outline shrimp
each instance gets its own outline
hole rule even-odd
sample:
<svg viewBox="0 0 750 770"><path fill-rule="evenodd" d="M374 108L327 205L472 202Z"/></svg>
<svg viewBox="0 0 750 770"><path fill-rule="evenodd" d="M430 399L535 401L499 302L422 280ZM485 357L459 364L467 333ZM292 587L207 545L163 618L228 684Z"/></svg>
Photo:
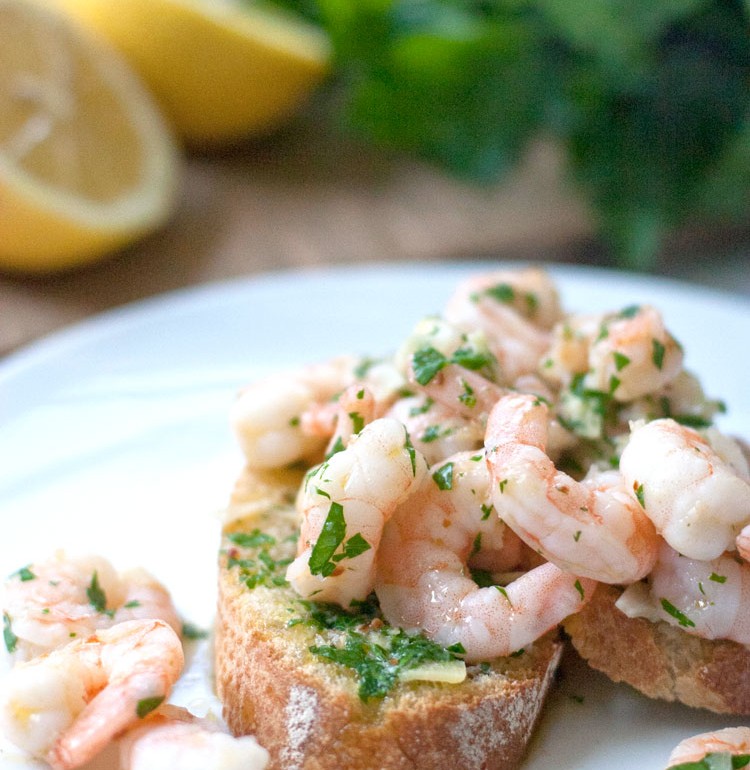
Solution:
<svg viewBox="0 0 750 770"><path fill-rule="evenodd" d="M507 388L502 388L476 372L454 363L448 363L425 382L415 370L413 363L409 373L409 379L412 384L419 386L426 396L438 403L451 413L463 418L476 421L483 425L489 412L498 399L507 392Z"/></svg>
<svg viewBox="0 0 750 770"><path fill-rule="evenodd" d="M693 559L704 560L715 558L726 550L734 549L737 536L750 519L750 483L744 458L728 437L712 434L716 448L712 447L708 437L665 417L648 423L633 423L630 438L621 455L620 469L628 485L638 492L647 516L654 522L657 530L675 550Z"/></svg>
<svg viewBox="0 0 750 770"><path fill-rule="evenodd" d="M428 396L421 394L400 399L392 406L387 415L399 421L406 427L416 449L422 453L428 464L433 464L439 460L460 451L476 449L481 448L484 432L483 426L479 421L470 419L458 414Z"/></svg>
<svg viewBox="0 0 750 770"><path fill-rule="evenodd" d="M139 568L119 575L108 561L98 556L67 557L63 552L58 552L49 559L28 565L10 576L4 586L3 609L5 621L13 634L13 656L18 662L67 644L71 639L87 636L95 630L109 627L124 620L157 618L163 620L179 634L181 624L168 591L153 576Z"/></svg>
<svg viewBox="0 0 750 770"><path fill-rule="evenodd" d="M97 632L88 638L75 640L63 647L15 666L8 675L0 706L0 725L10 740L36 757L45 759L55 770L67 770L81 766L101 751L111 740L155 708L168 696L183 667L184 659L180 639L167 624L159 620L130 620Z"/></svg>
<svg viewBox="0 0 750 770"><path fill-rule="evenodd" d="M669 757L667 768L689 763L696 763L713 754L726 755L750 755L750 727L736 727L726 728L713 732L702 733L685 739L674 748ZM730 767L729 762L726 767Z"/></svg>
<svg viewBox="0 0 750 770"><path fill-rule="evenodd" d="M731 639L746 645L750 637L750 618L745 608L750 587L750 571L747 565L737 561L727 554L709 561L692 560L679 554L663 542L657 561L647 581L628 586L616 603L618 608L629 617L643 617L654 622L663 621L679 627L687 633L709 639Z"/></svg>
<svg viewBox="0 0 750 770"><path fill-rule="evenodd" d="M550 345L549 331L562 314L556 288L547 274L537 268L514 272L502 271L471 278L460 284L446 305L444 313L446 320L463 330L481 329L486 335L490 349L498 361L504 382L509 383L522 374L536 372L540 358Z"/></svg>
<svg viewBox="0 0 750 770"><path fill-rule="evenodd" d="M606 393L619 402L625 402L661 390L682 371L683 357L682 348L665 327L661 314L651 306L625 308L621 313L598 316L573 316L558 324L553 331L551 347L543 357L540 370L543 376L568 386L576 376L582 376L584 386L589 390Z"/></svg>
<svg viewBox="0 0 750 770"><path fill-rule="evenodd" d="M398 505L418 487L427 470L425 459L415 450L403 425L391 418L381 418L371 423L342 451L336 453L307 477L298 495L297 506L302 516L298 556L289 566L286 577L299 594L321 601L335 602L346 608L355 600L364 600L372 590L374 579L374 560L384 525Z"/></svg>
<svg viewBox="0 0 750 770"><path fill-rule="evenodd" d="M317 430L303 429L303 414L315 405L328 402L354 380L355 358L339 357L326 362L305 367L299 371L279 374L252 383L241 392L232 409L231 422L248 463L257 468L281 467L321 453L330 434L319 435Z"/></svg>
<svg viewBox="0 0 750 770"><path fill-rule="evenodd" d="M660 620L679 627L685 632L708 639L729 639L745 645L750 644L750 565L727 554L705 561L684 557L662 540L656 562L646 582L629 586L617 601L618 608L630 617L641 616L653 621Z"/></svg>
<svg viewBox="0 0 750 770"><path fill-rule="evenodd" d="M593 581L575 578L550 564L538 566L507 584L481 587L467 574L467 564L483 569L495 582L504 581L502 574L526 566L529 559L524 545L494 512L491 501L487 468L481 453L462 452L433 467L416 494L399 507L385 527L377 558L376 592L386 621L409 631L421 631L443 646L462 645L469 663L507 655L534 641L584 604L593 589Z"/></svg>
<svg viewBox="0 0 750 770"><path fill-rule="evenodd" d="M513 394L501 399L490 414L485 441L487 460L491 481L492 500L499 516L529 545L563 570L607 583L631 583L647 575L655 561L659 539L654 527L617 471L599 472L595 470L580 483L557 469L546 453L548 408L544 402L529 394Z"/></svg>
<svg viewBox="0 0 750 770"><path fill-rule="evenodd" d="M262 770L268 765L269 754L252 736L234 737L221 730L215 722L197 718L184 709L173 706L162 706L139 725L127 731L119 741L120 770Z"/></svg>
<svg viewBox="0 0 750 770"><path fill-rule="evenodd" d="M353 384L343 391L337 402L333 428L326 452L326 457L346 447L354 435L359 433L365 425L371 423L374 417L376 406L372 393L364 386L360 384Z"/></svg>

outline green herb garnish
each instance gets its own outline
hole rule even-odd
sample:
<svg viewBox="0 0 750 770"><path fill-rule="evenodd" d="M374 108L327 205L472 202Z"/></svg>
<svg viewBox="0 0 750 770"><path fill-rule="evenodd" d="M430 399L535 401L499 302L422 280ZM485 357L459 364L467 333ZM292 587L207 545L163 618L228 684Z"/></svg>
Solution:
<svg viewBox="0 0 750 770"><path fill-rule="evenodd" d="M454 463L449 461L432 473L432 477L439 489L444 491L451 490L453 486Z"/></svg>
<svg viewBox="0 0 750 770"><path fill-rule="evenodd" d="M90 603L97 612L105 612L107 603L105 594L99 583L97 571L94 571L89 585L86 590L87 597Z"/></svg>
<svg viewBox="0 0 750 770"><path fill-rule="evenodd" d="M652 360L655 365L660 371L663 367L665 352L665 347L658 339L652 338Z"/></svg>
<svg viewBox="0 0 750 770"><path fill-rule="evenodd" d="M695 627L695 622L693 621L677 608L666 599L663 597L660 601L662 607L665 612L675 618L678 622L680 626L688 628L691 627Z"/></svg>
<svg viewBox="0 0 750 770"><path fill-rule="evenodd" d="M154 696L139 700L136 707L136 713L138 717L142 719L155 710L165 700L165 696Z"/></svg>
<svg viewBox="0 0 750 770"><path fill-rule="evenodd" d="M7 612L3 612L3 637L6 649L8 653L12 653L16 650L18 639L18 637L12 632L11 619Z"/></svg>
<svg viewBox="0 0 750 770"><path fill-rule="evenodd" d="M750 764L750 755L745 754L739 755L732 755L728 753L720 752L722 753L710 753L705 755L703 759L679 764L671 766L670 770L736 770L746 767Z"/></svg>

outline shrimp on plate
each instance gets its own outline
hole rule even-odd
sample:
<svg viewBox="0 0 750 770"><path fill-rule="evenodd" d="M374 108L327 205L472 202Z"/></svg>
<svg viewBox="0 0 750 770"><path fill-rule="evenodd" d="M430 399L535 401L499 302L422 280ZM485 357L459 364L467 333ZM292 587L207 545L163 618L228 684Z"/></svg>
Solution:
<svg viewBox="0 0 750 770"><path fill-rule="evenodd" d="M628 485L637 492L647 515L654 523L657 530L676 551L693 559L704 560L716 558L726 550L734 550L737 537L750 520L750 475L742 452L732 440L714 430L704 435L669 418L664 418L645 423L633 423L630 438L621 455L620 469Z"/></svg>
<svg viewBox="0 0 750 770"><path fill-rule="evenodd" d="M367 425L344 450L336 453L308 475L298 495L297 506L302 518L297 558L288 566L287 578L297 592L304 596L335 603L348 608L353 600L364 600L372 590L374 579L374 558L381 538L383 527L397 506L411 495L427 472L426 461L413 446L405 427L392 418L380 418Z"/></svg>
<svg viewBox="0 0 750 770"><path fill-rule="evenodd" d="M251 736L234 737L221 729L217 723L208 719L199 719L186 710L175 706L162 706L138 725L128 730L119 740L120 770L263 770L269 762L268 752Z"/></svg>
<svg viewBox="0 0 750 770"><path fill-rule="evenodd" d="M741 726L721 729L717 731L699 734L688 738L679 743L672 751L669 758L667 768L675 767L682 764L699 762L708 756L715 754L735 756L740 755L750 755L750 727ZM731 763L727 763L726 768L732 767Z"/></svg>
<svg viewBox="0 0 750 770"><path fill-rule="evenodd" d="M0 703L0 726L11 741L34 756L45 760L56 770L70 770L81 766L98 754L110 741L156 708L168 696L184 665L182 645L178 636L165 622L158 620L132 620L123 622L13 667L7 677Z"/></svg>
<svg viewBox="0 0 750 770"><path fill-rule="evenodd" d="M145 570L137 569L119 574L106 559L96 556L68 556L62 552L58 552L49 559L31 564L19 570L8 578L3 587L3 610L5 623L13 633L12 655L15 661L26 660L66 644L75 638L86 636L98 629L107 628L125 620L142 619L162 619L180 634L181 623L167 589Z"/></svg>
<svg viewBox="0 0 750 770"><path fill-rule="evenodd" d="M446 304L444 314L447 321L464 330L482 330L499 365L503 383L508 384L523 374L536 372L540 358L550 345L550 330L562 316L557 289L545 271L531 268L523 271L500 271L470 278L459 285Z"/></svg>
<svg viewBox="0 0 750 770"><path fill-rule="evenodd" d="M462 645L469 663L510 654L534 641L584 605L593 589L594 582L565 573L550 563L535 567L505 585L480 586L466 573L469 564L495 576L539 563L493 510L489 490L489 478L482 451L458 453L433 467L417 492L398 508L385 527L377 558L376 592L385 618L391 625L422 632L442 646Z"/></svg>
<svg viewBox="0 0 750 770"><path fill-rule="evenodd" d="M692 559L679 553L662 540L656 562L646 581L628 586L616 602L617 607L629 617L644 617L653 621L661 620L677 627L688 633L708 639L729 639L744 645L750 644L750 565L727 553L706 561Z"/></svg>
<svg viewBox="0 0 750 770"><path fill-rule="evenodd" d="M491 498L498 514L527 544L565 571L608 583L631 583L647 575L655 562L659 541L655 528L644 512L634 494L617 471L600 472L595 469L580 482L558 470L545 451L548 432L548 406L534 395L517 393L503 397L492 410L488 421L485 446L491 484Z"/></svg>
<svg viewBox="0 0 750 770"><path fill-rule="evenodd" d="M650 305L627 308L617 314L572 316L554 327L550 349L542 356L540 372L546 379L568 386L576 376L582 376L586 388L611 395L617 402L625 402L661 390L682 371L683 349L666 328L661 314Z"/></svg>

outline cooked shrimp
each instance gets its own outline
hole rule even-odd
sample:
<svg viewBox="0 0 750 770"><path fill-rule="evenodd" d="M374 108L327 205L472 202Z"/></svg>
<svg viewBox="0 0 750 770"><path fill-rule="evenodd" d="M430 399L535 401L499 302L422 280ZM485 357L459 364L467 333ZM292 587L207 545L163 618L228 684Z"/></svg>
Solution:
<svg viewBox="0 0 750 770"><path fill-rule="evenodd" d="M454 363L449 363L437 372L426 383L420 383L413 367L409 370L409 381L416 386L421 386L421 390L427 397L440 404L452 414L484 424L487 416L493 405L507 391L476 372Z"/></svg>
<svg viewBox="0 0 750 770"><path fill-rule="evenodd" d="M703 733L691 737L684 740L675 747L669 757L667 768L673 767L686 763L698 762L710 754L750 755L750 727L731 727L712 732ZM731 767L728 763L725 767Z"/></svg>
<svg viewBox="0 0 750 770"><path fill-rule="evenodd" d="M463 330L481 329L486 335L490 349L498 361L503 382L510 383L520 375L537 371L539 360L550 344L549 330L562 315L557 290L547 274L537 268L518 271L501 271L471 278L460 284L446 305L444 315L448 321Z"/></svg>
<svg viewBox="0 0 750 770"><path fill-rule="evenodd" d="M621 313L598 316L571 316L554 328L552 346L542 358L541 371L544 376L568 386L575 375L584 375L585 388L606 393L621 403L661 390L682 371L683 350L665 327L661 314L651 306L626 308Z"/></svg>
<svg viewBox="0 0 750 770"><path fill-rule="evenodd" d="M734 549L737 536L750 519L750 482L740 463L743 459L740 452L732 453L727 444L728 438L714 435L717 451L706 437L668 418L633 425L630 439L621 455L620 469L628 485L638 493L648 516L654 523L657 530L675 550L693 559L705 560L715 558L726 550ZM724 460L719 452L729 459Z"/></svg>
<svg viewBox="0 0 750 770"><path fill-rule="evenodd" d="M352 438L374 419L376 405L373 395L364 385L354 384L346 388L336 402L336 407L331 435L326 451L327 457L346 447Z"/></svg>
<svg viewBox="0 0 750 770"><path fill-rule="evenodd" d="M510 654L533 641L583 605L593 587L593 582L571 576L548 564L536 568L504 586L479 587L467 574L467 565L472 565L501 579L500 575L526 565L525 547L497 516L491 505L487 468L482 453L462 452L431 468L419 491L400 506L386 525L377 558L376 592L386 621L409 631L421 631L443 646L462 645L468 661L477 661Z"/></svg>
<svg viewBox="0 0 750 770"><path fill-rule="evenodd" d="M617 606L628 616L642 616L654 621L661 620L681 628L685 632L709 639L730 639L745 645L750 643L750 565L727 554L705 561L692 559L678 553L662 540L656 562L646 582L629 586L617 602Z"/></svg>
<svg viewBox="0 0 750 770"><path fill-rule="evenodd" d="M206 719L199 719L183 709L172 706L162 706L139 725L129 730L119 741L120 755L120 770L262 770L268 765L269 754L252 736L234 737L220 729L216 723Z"/></svg>
<svg viewBox="0 0 750 770"><path fill-rule="evenodd" d="M5 733L12 742L37 757L45 759L55 770L77 768L95 756L115 737L159 705L169 694L182 669L184 661L180 639L166 623L158 620L131 620L97 632L88 638L75 640L65 646L14 667L8 675L0 706L0 723Z"/></svg>
<svg viewBox="0 0 750 770"><path fill-rule="evenodd" d="M406 427L416 449L422 453L428 464L433 464L439 460L460 451L477 449L482 446L484 427L479 421L470 419L457 414L452 410L437 402L428 396L421 394L400 399L391 408L387 415L396 419Z"/></svg>
<svg viewBox="0 0 750 770"><path fill-rule="evenodd" d="M354 380L355 358L341 357L326 362L309 366L298 371L281 373L252 383L241 392L232 409L231 420L241 447L249 464L257 468L279 467L320 454L331 433L320 436L315 430L303 430L302 414L317 404L325 404Z"/></svg>
<svg viewBox="0 0 750 770"><path fill-rule="evenodd" d="M607 583L630 583L647 575L655 560L659 539L653 525L617 472L593 473L580 482L557 470L546 453L548 409L545 403L529 394L513 394L501 399L490 414L485 441L493 502L498 514L525 542L563 570Z"/></svg>
<svg viewBox="0 0 750 770"><path fill-rule="evenodd" d="M165 587L146 571L139 569L119 574L107 560L97 556L70 557L59 551L49 559L26 566L9 577L4 584L3 613L14 634L13 656L17 660L27 660L39 654L67 644L71 639L86 636L98 629L107 628L121 621L142 618L164 620L179 634L181 624L169 594Z"/></svg>
<svg viewBox="0 0 750 770"><path fill-rule="evenodd" d="M294 588L303 596L336 603L348 608L353 600L364 600L372 590L374 579L374 560L384 525L398 505L418 487L427 470L425 459L415 450L403 425L391 418L381 418L371 423L343 450L332 456L307 477L298 496L297 505L302 517L299 555L288 568L287 577Z"/></svg>

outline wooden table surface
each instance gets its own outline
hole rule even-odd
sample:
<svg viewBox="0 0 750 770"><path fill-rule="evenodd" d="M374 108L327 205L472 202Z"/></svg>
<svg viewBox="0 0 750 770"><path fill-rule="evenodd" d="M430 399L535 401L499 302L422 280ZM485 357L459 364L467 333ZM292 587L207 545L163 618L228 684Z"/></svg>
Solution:
<svg viewBox="0 0 750 770"><path fill-rule="evenodd" d="M559 154L543 143L533 148L523 166L500 186L476 188L412 160L390 157L323 129L308 119L274 137L223 154L186 156L179 206L169 224L153 236L100 263L68 273L44 277L0 276L0 356L59 328L103 310L173 289L268 271L376 261L460 259L473 257L597 263L603 253L593 238L591 219L584 204L564 182ZM684 234L675 240L656 271L750 295L747 257L750 253L750 213L747 226L720 232Z"/></svg>

